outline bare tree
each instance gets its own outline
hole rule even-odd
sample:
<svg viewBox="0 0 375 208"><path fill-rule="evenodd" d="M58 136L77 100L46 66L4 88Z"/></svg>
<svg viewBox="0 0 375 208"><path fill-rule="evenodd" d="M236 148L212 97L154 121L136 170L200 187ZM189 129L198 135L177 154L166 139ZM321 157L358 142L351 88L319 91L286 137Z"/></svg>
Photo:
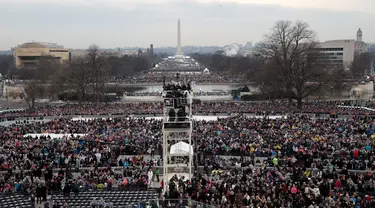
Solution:
<svg viewBox="0 0 375 208"><path fill-rule="evenodd" d="M107 55L103 53L100 52L100 50L99 46L95 45L91 45L88 49L87 60L88 67L90 68L92 75L91 79L91 83L93 84L95 99L96 103L98 103L100 99L100 97L103 92L106 79L108 74L107 71L108 67L106 65Z"/></svg>
<svg viewBox="0 0 375 208"><path fill-rule="evenodd" d="M4 75L2 76L7 76L9 72L9 71L13 66L13 60L11 55L0 55L0 74Z"/></svg>
<svg viewBox="0 0 375 208"><path fill-rule="evenodd" d="M38 83L34 80L29 80L24 89L24 95L25 100L27 103L29 107L29 109L34 109L35 105L36 98L37 96L37 92L39 88L39 87Z"/></svg>
<svg viewBox="0 0 375 208"><path fill-rule="evenodd" d="M324 66L316 52L312 52L304 56L301 56L295 64L295 68L291 74L292 80L292 94L293 98L297 100L298 107L302 109L302 100L316 92L318 92L325 82L326 80L327 71Z"/></svg>
<svg viewBox="0 0 375 208"><path fill-rule="evenodd" d="M47 90L49 81L51 76L59 69L60 65L60 64L52 59L45 57L45 58L39 61L36 67L37 68L27 69L23 70L22 72L28 73L29 78L28 79L24 88L22 88L25 100L28 104L30 109L34 109L36 99L40 97L41 98L45 97Z"/></svg>
<svg viewBox="0 0 375 208"><path fill-rule="evenodd" d="M374 56L374 54L370 52L366 52L364 53L355 53L353 62L352 63L350 67L350 71L352 78L356 79L360 79L370 74L371 70L370 68L372 60L373 60Z"/></svg>
<svg viewBox="0 0 375 208"><path fill-rule="evenodd" d="M48 83L48 94L51 100L53 100L62 92L68 88L69 88L69 83L67 83L67 74L69 73L68 63L65 63L60 66L60 68L55 73L50 76Z"/></svg>
<svg viewBox="0 0 375 208"><path fill-rule="evenodd" d="M279 79L280 83L279 83L285 90L289 96L289 100L296 99L299 107L302 107L302 100L306 97L317 91L322 84L320 80L323 76L324 71L319 63L319 59L316 51L315 32L309 29L309 24L302 22L297 22L294 24L289 21L280 21L275 24L270 33L266 36L264 41L260 43L257 49L256 54L263 59L265 63L271 60L275 62L274 66L277 70L276 71L282 79Z"/></svg>
<svg viewBox="0 0 375 208"><path fill-rule="evenodd" d="M350 71L346 70L344 66L345 65L334 65L329 68L328 69L327 83L331 85L329 86L336 91L337 91L339 95L341 95L341 91L343 87L345 82L350 76Z"/></svg>
<svg viewBox="0 0 375 208"><path fill-rule="evenodd" d="M264 98L270 97L274 97L273 94L278 92L282 95L283 88L279 86L280 81L280 77L278 72L274 66L275 62L274 60L270 60L266 62L268 63L259 64L255 65L252 69L249 75L249 78L252 82L261 92Z"/></svg>
<svg viewBox="0 0 375 208"><path fill-rule="evenodd" d="M77 92L79 101L81 104L85 99L87 87L92 79L92 72L89 67L87 57L82 56L84 57L77 57L72 59L68 64L66 68L64 79L65 79L64 83Z"/></svg>

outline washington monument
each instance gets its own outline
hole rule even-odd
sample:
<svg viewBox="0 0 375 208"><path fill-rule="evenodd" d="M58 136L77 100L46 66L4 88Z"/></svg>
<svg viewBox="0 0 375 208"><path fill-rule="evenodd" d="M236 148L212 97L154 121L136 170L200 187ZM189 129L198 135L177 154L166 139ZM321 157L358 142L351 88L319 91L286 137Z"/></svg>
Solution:
<svg viewBox="0 0 375 208"><path fill-rule="evenodd" d="M181 43L181 30L180 23L180 19L178 19L177 34L177 51L176 55L183 55Z"/></svg>

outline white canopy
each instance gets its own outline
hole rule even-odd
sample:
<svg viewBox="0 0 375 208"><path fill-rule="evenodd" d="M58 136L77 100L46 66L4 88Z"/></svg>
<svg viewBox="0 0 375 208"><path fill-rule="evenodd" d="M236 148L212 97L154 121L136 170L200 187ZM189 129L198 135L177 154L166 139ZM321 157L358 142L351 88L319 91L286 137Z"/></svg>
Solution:
<svg viewBox="0 0 375 208"><path fill-rule="evenodd" d="M190 145L184 142L181 141L171 146L170 153L171 154L182 154L189 155L189 147L190 149L191 155L193 155L193 147Z"/></svg>

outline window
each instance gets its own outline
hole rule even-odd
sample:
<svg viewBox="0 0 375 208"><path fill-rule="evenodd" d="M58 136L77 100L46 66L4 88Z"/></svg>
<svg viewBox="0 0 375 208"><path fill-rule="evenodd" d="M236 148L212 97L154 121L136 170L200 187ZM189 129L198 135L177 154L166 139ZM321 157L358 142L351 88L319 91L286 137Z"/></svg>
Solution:
<svg viewBox="0 0 375 208"><path fill-rule="evenodd" d="M67 50L49 50L49 52L70 52Z"/></svg>
<svg viewBox="0 0 375 208"><path fill-rule="evenodd" d="M40 58L40 56L21 56L19 57L21 61L33 61L41 59Z"/></svg>
<svg viewBox="0 0 375 208"><path fill-rule="evenodd" d="M343 55L343 53L337 53L337 55Z"/></svg>
<svg viewBox="0 0 375 208"><path fill-rule="evenodd" d="M317 48L318 51L343 51L343 48Z"/></svg>

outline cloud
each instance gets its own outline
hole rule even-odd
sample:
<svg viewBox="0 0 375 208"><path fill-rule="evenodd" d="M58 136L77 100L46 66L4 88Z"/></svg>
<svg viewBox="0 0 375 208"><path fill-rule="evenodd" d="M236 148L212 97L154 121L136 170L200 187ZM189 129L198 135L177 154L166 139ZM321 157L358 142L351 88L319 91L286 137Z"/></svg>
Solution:
<svg viewBox="0 0 375 208"><path fill-rule="evenodd" d="M32 5L59 5L72 6L76 6L103 7L112 7L126 9L132 9L136 8L140 6L149 5L155 5L166 4L172 0L0 0L0 5L3 4L13 5L17 4Z"/></svg>
<svg viewBox="0 0 375 208"><path fill-rule="evenodd" d="M141 6L152 5L165 5L185 3L185 4L197 2L199 3L224 5L227 4L241 4L264 5L274 5L289 8L300 8L321 9L325 9L337 11L359 11L373 13L373 9L375 6L375 0L359 0L355 1L351 0L314 0L310 1L302 0L0 0L0 6L2 3L9 4L47 4L79 6L89 6L112 7L129 9L133 9Z"/></svg>
<svg viewBox="0 0 375 208"><path fill-rule="evenodd" d="M13 4L77 4L86 3L89 1L83 0L0 0L0 3Z"/></svg>
<svg viewBox="0 0 375 208"><path fill-rule="evenodd" d="M91 4L108 4L116 5L137 4L141 4L139 5L146 4L164 4L172 1L170 0L0 0L0 5L1 3L16 4L54 4L75 5L79 5L84 4L82 5Z"/></svg>
<svg viewBox="0 0 375 208"><path fill-rule="evenodd" d="M268 5L276 5L291 8L302 8L323 9L327 9L337 11L364 11L373 13L373 9L375 6L375 1L371 0L359 0L355 1L351 0L314 0L310 1L304 0L197 0L198 2L205 3L223 3L221 4L230 3L245 4Z"/></svg>
<svg viewBox="0 0 375 208"><path fill-rule="evenodd" d="M310 9L317 7L314 2L321 3L323 0L314 0L305 3L301 0L292 5L295 0L250 0L246 1L242 0L141 0L0 0L0 19L7 19L2 25L2 31L0 35L0 49L6 49L22 43L33 40L56 42L70 48L84 48L92 43L96 43L103 47L112 48L122 46L147 46L150 42L157 46L176 45L176 24L177 18L181 18L182 28L182 41L184 45L224 45L234 42L256 41L261 39L269 30L277 20L300 20L308 22L318 34L320 40L341 39L355 38L355 34L359 27L363 29L365 41L373 41L375 36L375 30L371 23L375 20L372 12L345 12L345 10L335 11L331 9L336 0L325 0L324 9ZM359 8L366 3L373 4L374 0L357 0L354 4L346 0L341 0L343 3L337 5L354 5L352 9ZM14 16L15 11L20 15ZM369 10L375 7L368 6ZM296 9L291 7L301 7ZM30 24L32 22L39 24Z"/></svg>

